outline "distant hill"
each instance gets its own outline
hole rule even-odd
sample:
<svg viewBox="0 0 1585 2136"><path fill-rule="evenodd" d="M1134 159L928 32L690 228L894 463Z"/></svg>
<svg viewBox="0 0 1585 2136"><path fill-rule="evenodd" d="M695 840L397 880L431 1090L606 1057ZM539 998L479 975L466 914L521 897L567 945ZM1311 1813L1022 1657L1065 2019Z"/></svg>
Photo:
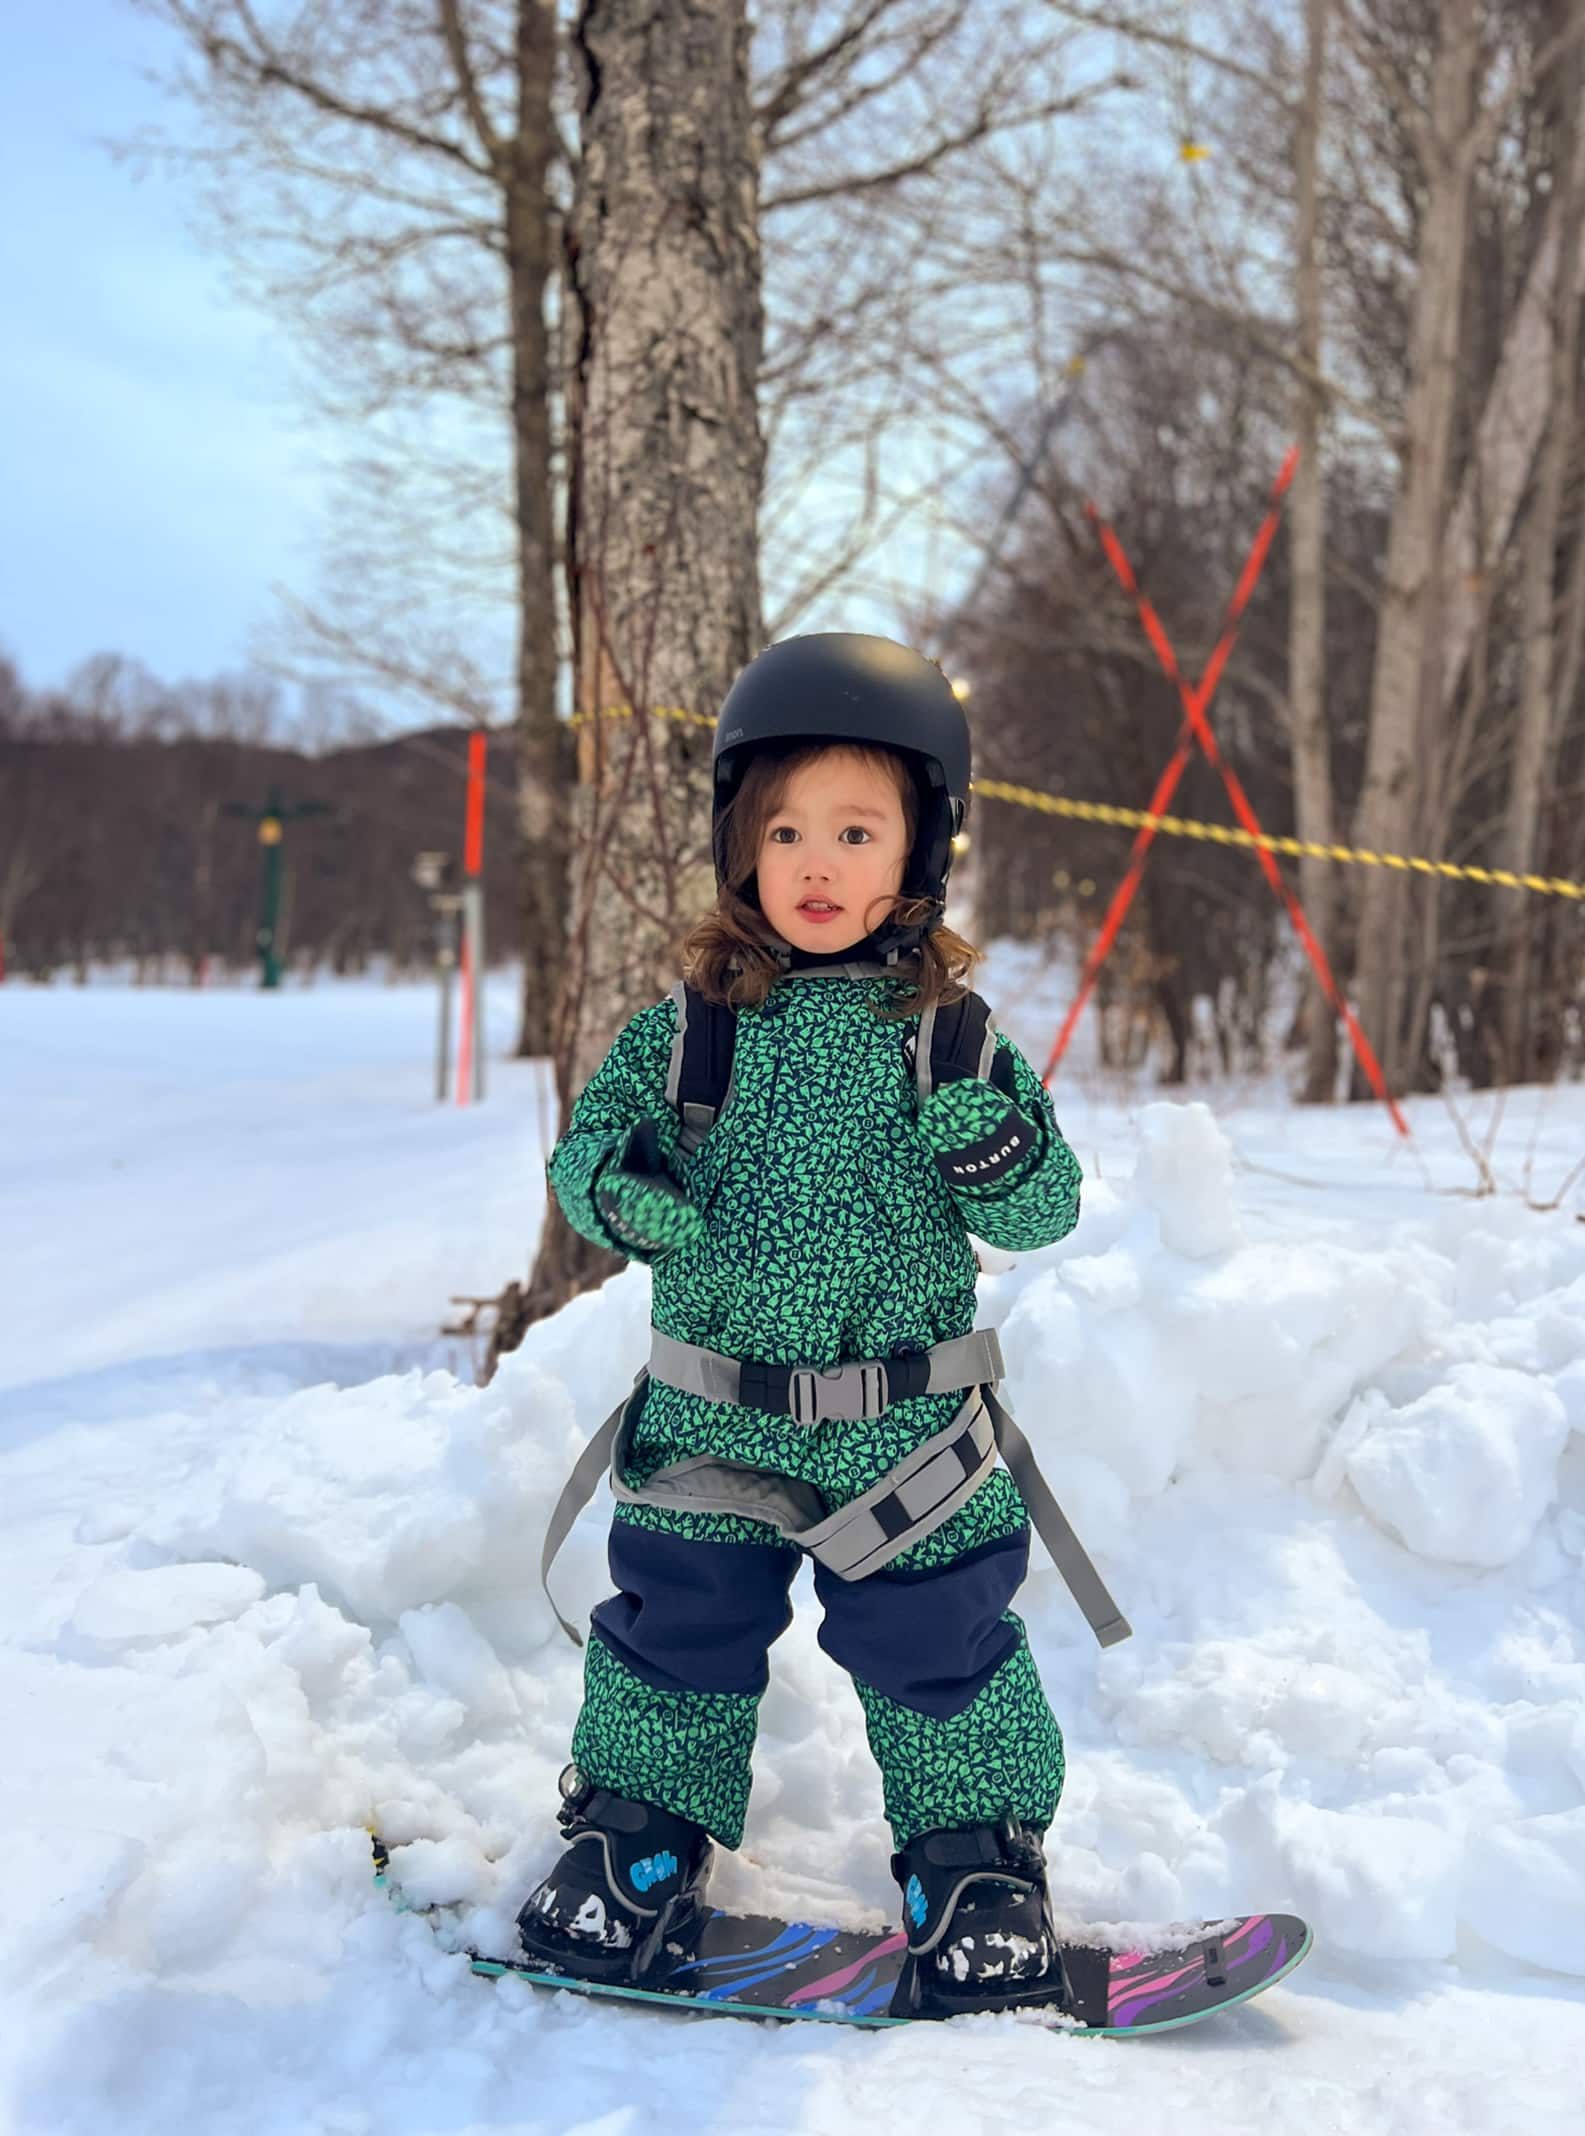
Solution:
<svg viewBox="0 0 1585 2136"><path fill-rule="evenodd" d="M468 733L450 725L340 746L312 755L288 747L188 736L162 740L94 730L91 722L56 721L46 729L0 731L0 927L10 973L43 976L110 958L246 966L254 962L260 866L258 824L224 813L228 801L261 809L272 786L287 804L318 801L336 812L286 825L282 932L287 962L356 972L376 953L414 967L431 961L433 914L410 872L419 851L445 851L461 861ZM515 761L510 731L491 735L486 807L486 939L496 956L517 952Z"/></svg>

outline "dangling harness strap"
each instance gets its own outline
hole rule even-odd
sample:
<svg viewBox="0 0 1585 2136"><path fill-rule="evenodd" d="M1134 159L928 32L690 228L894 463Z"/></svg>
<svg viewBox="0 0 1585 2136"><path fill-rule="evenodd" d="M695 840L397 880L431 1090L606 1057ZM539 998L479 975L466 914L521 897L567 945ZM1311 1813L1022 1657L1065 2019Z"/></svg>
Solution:
<svg viewBox="0 0 1585 2136"><path fill-rule="evenodd" d="M1052 1493L1018 1424L989 1386L982 1391L991 1414L998 1451L1023 1500L1036 1531L1103 1649L1131 1637L1131 1626L1123 1616Z"/></svg>
<svg viewBox="0 0 1585 2136"><path fill-rule="evenodd" d="M1131 1631L1039 1472L1024 1436L989 1384L976 1385L953 1418L857 1498L831 1514L814 1486L773 1471L704 1454L662 1467L636 1490L621 1480L650 1372L645 1366L627 1395L586 1445L551 1517L542 1553L542 1582L561 1627L577 1647L584 1641L556 1607L549 1585L550 1566L577 1516L592 1496L604 1471L618 1501L702 1513L734 1514L767 1523L843 1579L855 1580L879 1569L950 1518L988 1476L1000 1451L1043 1542L1103 1648L1130 1636Z"/></svg>

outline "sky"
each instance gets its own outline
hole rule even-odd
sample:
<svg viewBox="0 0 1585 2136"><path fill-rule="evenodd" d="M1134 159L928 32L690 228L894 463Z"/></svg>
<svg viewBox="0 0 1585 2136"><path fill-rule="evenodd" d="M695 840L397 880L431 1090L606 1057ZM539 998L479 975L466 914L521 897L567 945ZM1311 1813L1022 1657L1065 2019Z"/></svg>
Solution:
<svg viewBox="0 0 1585 2136"><path fill-rule="evenodd" d="M246 666L252 633L274 615L273 581L312 589L327 479L326 443L309 432L290 390L286 350L271 325L228 288L224 269L187 228L188 194L180 177L153 173L139 181L96 140L171 117L169 101L139 75L168 51L168 38L116 0L72 0L71 6L8 9L0 87L0 280L8 323L0 340L0 644L33 689L59 684L79 661L103 649L129 654L169 681Z"/></svg>
<svg viewBox="0 0 1585 2136"><path fill-rule="evenodd" d="M6 326L0 337L0 648L35 691L64 683L75 665L99 652L121 652L170 682L245 669L281 619L278 586L310 599L322 588L338 437L306 416L285 333L231 285L226 266L194 231L195 181L178 171L135 172L102 144L152 126L179 133L184 110L144 74L169 62L177 41L120 0L73 0L70 6L9 9L0 72L0 266ZM841 608L791 627L887 630L890 605L850 588ZM915 530L887 544L885 561L897 576L939 588L935 554Z"/></svg>

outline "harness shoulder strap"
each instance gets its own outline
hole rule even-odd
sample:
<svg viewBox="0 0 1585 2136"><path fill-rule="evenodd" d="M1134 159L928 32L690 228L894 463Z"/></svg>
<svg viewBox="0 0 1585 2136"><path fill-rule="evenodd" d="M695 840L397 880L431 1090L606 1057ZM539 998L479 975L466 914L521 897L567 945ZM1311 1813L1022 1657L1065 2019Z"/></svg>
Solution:
<svg viewBox="0 0 1585 2136"><path fill-rule="evenodd" d="M1010 1096L1014 1093L1010 1059L996 1047L997 1022L988 1002L974 991L953 1002L933 1005L921 1011L917 1039L911 1032L903 1045L914 1074L918 1099L921 1105L943 1081L968 1076L990 1081Z"/></svg>
<svg viewBox="0 0 1585 2136"><path fill-rule="evenodd" d="M679 979L670 991L678 1009L665 1096L680 1121L680 1149L691 1155L714 1126L731 1095L737 1025L736 1012L724 1004L713 1002ZM942 1081L968 1075L992 1082L1009 1096L1014 1094L1010 1059L996 1047L997 1020L985 998L972 991L955 1002L928 1007L921 1014L917 1031L907 1029L902 1044L921 1104ZM849 976L868 976L869 967L836 967Z"/></svg>
<svg viewBox="0 0 1585 2136"><path fill-rule="evenodd" d="M680 1148L690 1155L710 1131L731 1094L737 1015L729 1006L711 1001L680 979L670 990L677 1007L677 1023L668 1070L666 1101L676 1113L680 1124Z"/></svg>

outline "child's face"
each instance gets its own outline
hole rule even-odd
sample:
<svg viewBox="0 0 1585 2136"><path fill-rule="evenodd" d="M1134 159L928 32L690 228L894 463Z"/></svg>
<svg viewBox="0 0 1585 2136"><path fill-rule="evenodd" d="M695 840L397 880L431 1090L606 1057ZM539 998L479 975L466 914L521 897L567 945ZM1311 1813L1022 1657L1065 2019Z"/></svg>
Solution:
<svg viewBox="0 0 1585 2136"><path fill-rule="evenodd" d="M901 797L893 778L852 751L834 746L796 771L764 829L756 870L761 910L777 934L797 948L832 951L849 948L882 922L889 900L899 892L907 860L906 823ZM822 918L806 908L812 901L838 908Z"/></svg>

